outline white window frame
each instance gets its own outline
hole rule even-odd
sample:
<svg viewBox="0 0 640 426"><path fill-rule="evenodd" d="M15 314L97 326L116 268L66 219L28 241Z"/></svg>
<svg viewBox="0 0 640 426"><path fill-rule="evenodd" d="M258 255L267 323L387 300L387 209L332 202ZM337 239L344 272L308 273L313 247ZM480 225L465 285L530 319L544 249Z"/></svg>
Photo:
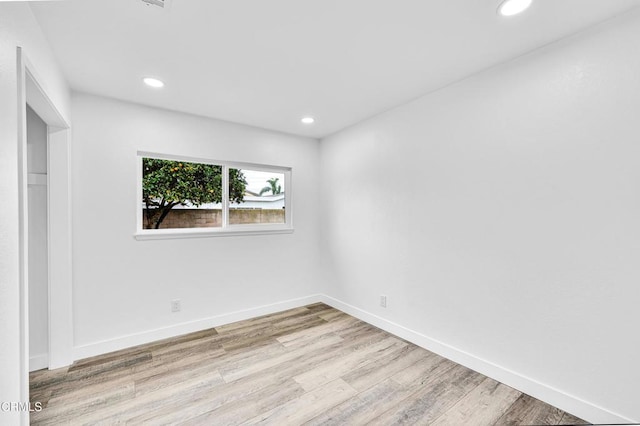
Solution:
<svg viewBox="0 0 640 426"><path fill-rule="evenodd" d="M292 168L288 167L229 161L224 161L177 155L138 151L136 165L137 169L136 212L136 231L134 235L135 239L140 240L188 238L214 237L244 235L284 234L293 232L292 191ZM166 160L208 164L222 166L222 192L223 196L222 203L222 226L213 228L181 228L159 229L143 229L143 215L141 204L143 193L142 187L143 175L142 170L143 158L150 158ZM284 174L285 204L285 223L279 224L238 224L230 225L228 221L229 209L230 204L228 198L228 180L230 168L280 173Z"/></svg>

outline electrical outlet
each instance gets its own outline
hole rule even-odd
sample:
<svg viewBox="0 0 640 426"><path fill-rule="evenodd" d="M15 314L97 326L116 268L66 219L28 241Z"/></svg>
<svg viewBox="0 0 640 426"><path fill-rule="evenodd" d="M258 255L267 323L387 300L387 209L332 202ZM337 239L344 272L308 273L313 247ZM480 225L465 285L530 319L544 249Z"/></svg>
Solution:
<svg viewBox="0 0 640 426"><path fill-rule="evenodd" d="M381 307L386 308L387 306L387 296L385 295L380 295L380 305Z"/></svg>
<svg viewBox="0 0 640 426"><path fill-rule="evenodd" d="M178 299L171 301L171 312L177 312L181 311L181 301Z"/></svg>

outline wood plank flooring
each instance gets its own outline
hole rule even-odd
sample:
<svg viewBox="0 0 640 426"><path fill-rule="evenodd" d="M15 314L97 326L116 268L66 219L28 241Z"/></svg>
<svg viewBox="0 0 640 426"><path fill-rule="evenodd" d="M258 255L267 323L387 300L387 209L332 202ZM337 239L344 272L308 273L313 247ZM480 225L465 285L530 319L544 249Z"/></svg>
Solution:
<svg viewBox="0 0 640 426"><path fill-rule="evenodd" d="M79 361L66 369L34 371L30 376L31 402L41 401L45 409L31 414L31 422L36 425L137 424L231 425L237 424L312 425L394 425L398 424L469 425L547 425L588 424L580 419L325 305L315 304Z"/></svg>

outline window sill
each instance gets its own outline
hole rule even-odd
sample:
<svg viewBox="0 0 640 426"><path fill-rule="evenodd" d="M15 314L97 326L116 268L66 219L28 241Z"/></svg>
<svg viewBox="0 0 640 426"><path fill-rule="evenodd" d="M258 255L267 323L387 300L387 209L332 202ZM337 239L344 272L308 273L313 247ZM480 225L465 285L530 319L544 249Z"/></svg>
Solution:
<svg viewBox="0 0 640 426"><path fill-rule="evenodd" d="M274 226L264 225L262 226L243 226L224 228L195 228L180 229L142 230L135 233L133 237L137 240L181 239L188 238L228 237L229 236L251 236L260 235L289 234L294 232L293 228L282 226Z"/></svg>

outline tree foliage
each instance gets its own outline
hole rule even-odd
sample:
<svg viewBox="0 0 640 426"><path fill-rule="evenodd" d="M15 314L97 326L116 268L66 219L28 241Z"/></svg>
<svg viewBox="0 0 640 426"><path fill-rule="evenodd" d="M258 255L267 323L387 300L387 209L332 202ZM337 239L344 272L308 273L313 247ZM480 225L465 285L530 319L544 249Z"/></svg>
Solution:
<svg viewBox="0 0 640 426"><path fill-rule="evenodd" d="M263 195L265 193L270 191L274 195L280 194L282 189L280 184L278 184L279 178L271 178L266 181L270 184L269 185L262 188L259 194L259 195Z"/></svg>
<svg viewBox="0 0 640 426"><path fill-rule="evenodd" d="M209 203L220 203L222 199L222 166L216 165L149 158L143 158L143 201L146 207L145 213L146 227L158 229L161 223L175 205L189 205L198 206ZM229 168L229 201L239 203L244 202L244 195L247 183L241 170Z"/></svg>

